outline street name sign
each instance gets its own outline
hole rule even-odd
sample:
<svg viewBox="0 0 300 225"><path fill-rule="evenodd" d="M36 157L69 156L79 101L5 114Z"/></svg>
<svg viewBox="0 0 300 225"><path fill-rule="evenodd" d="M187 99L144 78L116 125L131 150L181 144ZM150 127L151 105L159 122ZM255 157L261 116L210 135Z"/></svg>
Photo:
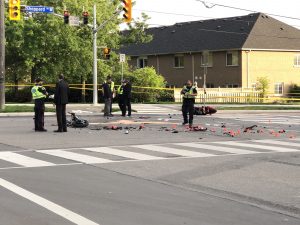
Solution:
<svg viewBox="0 0 300 225"><path fill-rule="evenodd" d="M37 13L54 13L54 9L53 7L43 6L25 6L25 10L26 12Z"/></svg>

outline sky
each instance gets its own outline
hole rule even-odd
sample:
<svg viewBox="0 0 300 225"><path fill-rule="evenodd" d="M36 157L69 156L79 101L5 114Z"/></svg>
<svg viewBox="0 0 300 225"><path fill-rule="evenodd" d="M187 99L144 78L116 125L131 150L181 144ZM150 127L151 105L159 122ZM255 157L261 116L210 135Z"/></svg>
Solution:
<svg viewBox="0 0 300 225"><path fill-rule="evenodd" d="M300 29L300 0L227 0L211 0L205 1L208 6L212 8L206 8L202 2L195 0L132 0L136 2L133 8L133 18L140 18L142 11L152 18L147 22L151 27L156 26L171 25L179 22L183 22L197 20L238 16L250 14L251 12L218 6L214 6L213 3L233 7L256 11L271 14L275 14L288 17L294 17L299 19L291 19L275 16L271 16L281 21ZM178 15L183 14L185 15Z"/></svg>

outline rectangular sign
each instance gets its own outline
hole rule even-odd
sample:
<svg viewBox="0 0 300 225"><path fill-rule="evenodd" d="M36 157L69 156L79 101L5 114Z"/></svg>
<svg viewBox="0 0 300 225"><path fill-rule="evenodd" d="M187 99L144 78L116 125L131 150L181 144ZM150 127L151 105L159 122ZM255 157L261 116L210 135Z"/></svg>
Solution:
<svg viewBox="0 0 300 225"><path fill-rule="evenodd" d="M120 54L120 61L121 63L125 63L126 59L126 55L124 54Z"/></svg>
<svg viewBox="0 0 300 225"><path fill-rule="evenodd" d="M69 16L69 25L72 26L79 26L80 24L80 22L79 17L73 16Z"/></svg>
<svg viewBox="0 0 300 225"><path fill-rule="evenodd" d="M41 6L25 6L25 10L26 12L37 13L54 13L54 9L53 7Z"/></svg>

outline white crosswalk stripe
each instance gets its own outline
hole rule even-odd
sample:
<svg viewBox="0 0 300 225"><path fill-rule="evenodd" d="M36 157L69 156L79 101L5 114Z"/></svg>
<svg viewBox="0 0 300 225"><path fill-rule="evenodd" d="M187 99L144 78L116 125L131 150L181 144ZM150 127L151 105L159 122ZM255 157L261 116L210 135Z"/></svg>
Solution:
<svg viewBox="0 0 300 225"><path fill-rule="evenodd" d="M243 143L235 142L223 142L222 144L235 146L251 148L257 149L261 149L266 150L278 152L295 152L299 151L299 149L287 148L282 147L270 146L254 144Z"/></svg>
<svg viewBox="0 0 300 225"><path fill-rule="evenodd" d="M91 151L95 152L102 153L119 156L132 159L141 160L153 160L162 159L161 157L157 157L144 154L120 150L106 147L102 147L98 148L84 148L83 150Z"/></svg>
<svg viewBox="0 0 300 225"><path fill-rule="evenodd" d="M294 125L300 125L300 116L281 116L279 115L270 117L269 115L259 114L236 114L235 117L232 117L232 115L225 115L219 114L215 116L223 119L233 119L241 121L254 122L268 124L270 123L275 124Z"/></svg>
<svg viewBox="0 0 300 225"><path fill-rule="evenodd" d="M179 145L184 146L197 148L211 150L220 151L235 154L251 154L255 152L253 151L245 150L233 148L226 147L220 146L216 146L204 144L196 143L178 143L175 145Z"/></svg>
<svg viewBox="0 0 300 225"><path fill-rule="evenodd" d="M50 155L59 157L67 159L72 160L79 162L90 164L99 163L104 163L113 162L110 160L97 157L90 156L82 154L75 153L67 151L59 150L44 150L40 151L36 151L44 154L48 154Z"/></svg>
<svg viewBox="0 0 300 225"><path fill-rule="evenodd" d="M249 154L275 153L300 152L300 139L291 139L279 140L269 139L267 140L237 141L218 142L172 143L156 145L152 144L124 146L100 147L96 147L69 149L60 149L42 150L30 151L29 156L25 156L29 151L19 152L0 152L0 169L14 168L33 167L59 166L62 165L87 164L92 164L113 163L131 161L158 160L174 158L196 158L240 155ZM7 166L1 167L1 161L5 161L12 164L11 168ZM61 162L61 158L68 162L66 164L56 163L54 162L57 161ZM46 160L35 159L35 155L37 158L41 157ZM116 157L122 157L122 159L116 159ZM127 150L120 150L123 148ZM38 156L34 154L40 154Z"/></svg>
<svg viewBox="0 0 300 225"><path fill-rule="evenodd" d="M293 147L300 147L300 143L287 142L283 141L273 140L254 140L254 142L260 143L271 144L275 145L288 146L286 145Z"/></svg>
<svg viewBox="0 0 300 225"><path fill-rule="evenodd" d="M156 145L134 145L136 146L131 146L133 147L148 150L153 151L166 153L173 154L181 156L190 157L204 157L215 156L214 154L210 154L198 152L186 150L177 149L173 148Z"/></svg>
<svg viewBox="0 0 300 225"><path fill-rule="evenodd" d="M19 154L12 152L0 152L0 159L3 160L19 165L26 167L36 167L51 166L55 165L55 164L40 160L29 157Z"/></svg>
<svg viewBox="0 0 300 225"><path fill-rule="evenodd" d="M145 104L137 105L139 104L135 105L134 104L134 109L136 110L138 114L155 114L164 115L173 114L177 114L181 113L180 109L170 108L163 107L159 106Z"/></svg>

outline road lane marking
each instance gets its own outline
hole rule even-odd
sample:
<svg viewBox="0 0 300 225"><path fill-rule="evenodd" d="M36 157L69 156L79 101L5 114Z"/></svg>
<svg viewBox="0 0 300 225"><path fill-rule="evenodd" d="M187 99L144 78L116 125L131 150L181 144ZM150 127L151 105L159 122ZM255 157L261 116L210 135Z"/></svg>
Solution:
<svg viewBox="0 0 300 225"><path fill-rule="evenodd" d="M84 150L95 152L102 153L119 156L123 157L128 158L139 160L153 160L162 159L164 158L149 155L138 153L127 151L120 150L107 147L100 147L98 148L81 148Z"/></svg>
<svg viewBox="0 0 300 225"><path fill-rule="evenodd" d="M254 148L259 149L272 151L277 152L296 152L300 150L289 148L279 147L271 146L261 145L245 143L231 142L222 142L222 144L227 145L243 147Z"/></svg>
<svg viewBox="0 0 300 225"><path fill-rule="evenodd" d="M48 166L52 166L57 165L52 163L36 159L19 154L12 152L0 152L0 159L6 161L26 167L39 167Z"/></svg>
<svg viewBox="0 0 300 225"><path fill-rule="evenodd" d="M196 151L183 150L174 148L167 147L156 145L133 145L132 147L148 150L153 151L172 154L183 156L186 157L206 157L217 156L213 154L212 154L196 152Z"/></svg>
<svg viewBox="0 0 300 225"><path fill-rule="evenodd" d="M240 149L234 148L225 147L221 146L217 146L204 144L196 143L176 143L175 145L185 146L187 147L191 147L199 149L203 149L219 151L224 152L235 154L248 154L259 153L256 151L252 151ZM223 144L223 141L222 143L219 144Z"/></svg>
<svg viewBox="0 0 300 225"><path fill-rule="evenodd" d="M101 225L99 224L94 222L86 218L67 209L61 206L46 199L26 190L12 183L1 178L0 179L0 186L20 196L33 202L62 217L78 225Z"/></svg>
<svg viewBox="0 0 300 225"><path fill-rule="evenodd" d="M67 151L59 150L39 150L37 152L55 156L71 160L88 164L103 163L107 163L112 162L111 160L95 157L77 153Z"/></svg>
<svg viewBox="0 0 300 225"><path fill-rule="evenodd" d="M296 147L300 147L300 143L287 142L275 140L254 140L253 142L263 143L268 144L280 145L289 146Z"/></svg>

